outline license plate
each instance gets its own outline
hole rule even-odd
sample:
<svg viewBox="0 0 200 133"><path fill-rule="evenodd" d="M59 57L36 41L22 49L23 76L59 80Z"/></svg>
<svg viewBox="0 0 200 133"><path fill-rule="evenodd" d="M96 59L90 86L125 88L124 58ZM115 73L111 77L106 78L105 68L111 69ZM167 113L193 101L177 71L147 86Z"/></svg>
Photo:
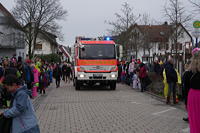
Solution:
<svg viewBox="0 0 200 133"><path fill-rule="evenodd" d="M103 75L101 74L93 74L93 77L103 77Z"/></svg>

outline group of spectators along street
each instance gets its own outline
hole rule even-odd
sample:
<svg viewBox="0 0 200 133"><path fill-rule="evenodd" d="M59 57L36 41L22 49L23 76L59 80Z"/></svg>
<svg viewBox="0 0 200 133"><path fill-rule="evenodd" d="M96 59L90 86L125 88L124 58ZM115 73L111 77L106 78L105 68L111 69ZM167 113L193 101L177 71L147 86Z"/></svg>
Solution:
<svg viewBox="0 0 200 133"><path fill-rule="evenodd" d="M37 57L32 60L27 56L25 60L20 57L16 58L14 55L12 58L5 57L0 59L0 109L4 109L4 111L0 113L0 132L5 133L11 132L14 133L40 133L39 127L33 106L31 100L37 97L39 92L42 96L46 94L46 90L53 82L53 78L55 78L56 88L60 87L60 82L62 78L66 82L70 82L72 73L71 64L65 62L61 63L49 63Z"/></svg>
<svg viewBox="0 0 200 133"><path fill-rule="evenodd" d="M131 62L127 62L123 61L118 64L119 71L119 75L118 82L125 83L128 85L131 85L134 89L138 89L142 92L146 91L148 87L147 86L151 84L153 79L152 80L149 76L149 72L153 72L159 76L163 81L164 87L163 91L166 99L166 104L171 104L171 94L173 97L173 104L177 104L178 102L177 91L177 85L179 85L182 93L182 98L185 102L185 106L188 113L188 117L187 118L183 118L183 120L189 122L190 126L190 133L200 133L200 113L199 115L200 108L200 83L199 85L200 79L200 48L195 48L192 52L192 58L188 61L186 62L183 74L181 76L179 73L177 69L175 69L175 61L173 57L169 56L167 60L164 62L161 60L155 60L153 64L145 64L143 63L139 60L132 59L132 61Z"/></svg>

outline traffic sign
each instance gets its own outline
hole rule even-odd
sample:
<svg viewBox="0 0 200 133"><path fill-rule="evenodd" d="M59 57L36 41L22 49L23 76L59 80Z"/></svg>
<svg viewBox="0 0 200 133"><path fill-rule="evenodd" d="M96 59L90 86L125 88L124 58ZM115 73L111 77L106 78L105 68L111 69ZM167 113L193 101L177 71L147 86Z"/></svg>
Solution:
<svg viewBox="0 0 200 133"><path fill-rule="evenodd" d="M196 21L193 23L193 27L196 28L200 28L200 21Z"/></svg>

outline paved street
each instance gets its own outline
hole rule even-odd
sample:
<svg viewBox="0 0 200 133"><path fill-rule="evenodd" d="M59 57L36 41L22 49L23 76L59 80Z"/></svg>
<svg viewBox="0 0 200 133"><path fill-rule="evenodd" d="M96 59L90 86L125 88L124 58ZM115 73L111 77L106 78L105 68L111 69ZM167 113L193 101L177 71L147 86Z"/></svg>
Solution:
<svg viewBox="0 0 200 133"><path fill-rule="evenodd" d="M62 84L61 88L56 89L55 87L49 91L48 95L43 97L38 100L39 103L36 108L41 130L42 133L184 133L184 132L188 133L188 124L182 121L182 117L187 115L184 111L173 106L168 106L147 94L136 91L125 85L118 84L116 91L103 90L99 89L91 90L93 89L87 89L79 91L75 91L72 85L66 85Z"/></svg>

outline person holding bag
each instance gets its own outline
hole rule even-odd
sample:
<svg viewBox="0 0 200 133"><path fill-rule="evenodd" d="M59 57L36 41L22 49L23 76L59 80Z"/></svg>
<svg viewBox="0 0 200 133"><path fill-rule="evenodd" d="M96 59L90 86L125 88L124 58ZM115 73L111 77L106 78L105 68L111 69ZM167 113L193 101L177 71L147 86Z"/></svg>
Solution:
<svg viewBox="0 0 200 133"><path fill-rule="evenodd" d="M12 101L11 108L6 110L2 113L0 113L0 115L1 117L10 118L12 119L12 124L11 128L10 133L40 133L40 132L37 120L33 106L30 99L31 93L31 91L27 89L28 88L24 86L20 86L20 82L16 76L14 75L7 75L4 80L3 83L5 86L8 92L10 92L12 95Z"/></svg>

